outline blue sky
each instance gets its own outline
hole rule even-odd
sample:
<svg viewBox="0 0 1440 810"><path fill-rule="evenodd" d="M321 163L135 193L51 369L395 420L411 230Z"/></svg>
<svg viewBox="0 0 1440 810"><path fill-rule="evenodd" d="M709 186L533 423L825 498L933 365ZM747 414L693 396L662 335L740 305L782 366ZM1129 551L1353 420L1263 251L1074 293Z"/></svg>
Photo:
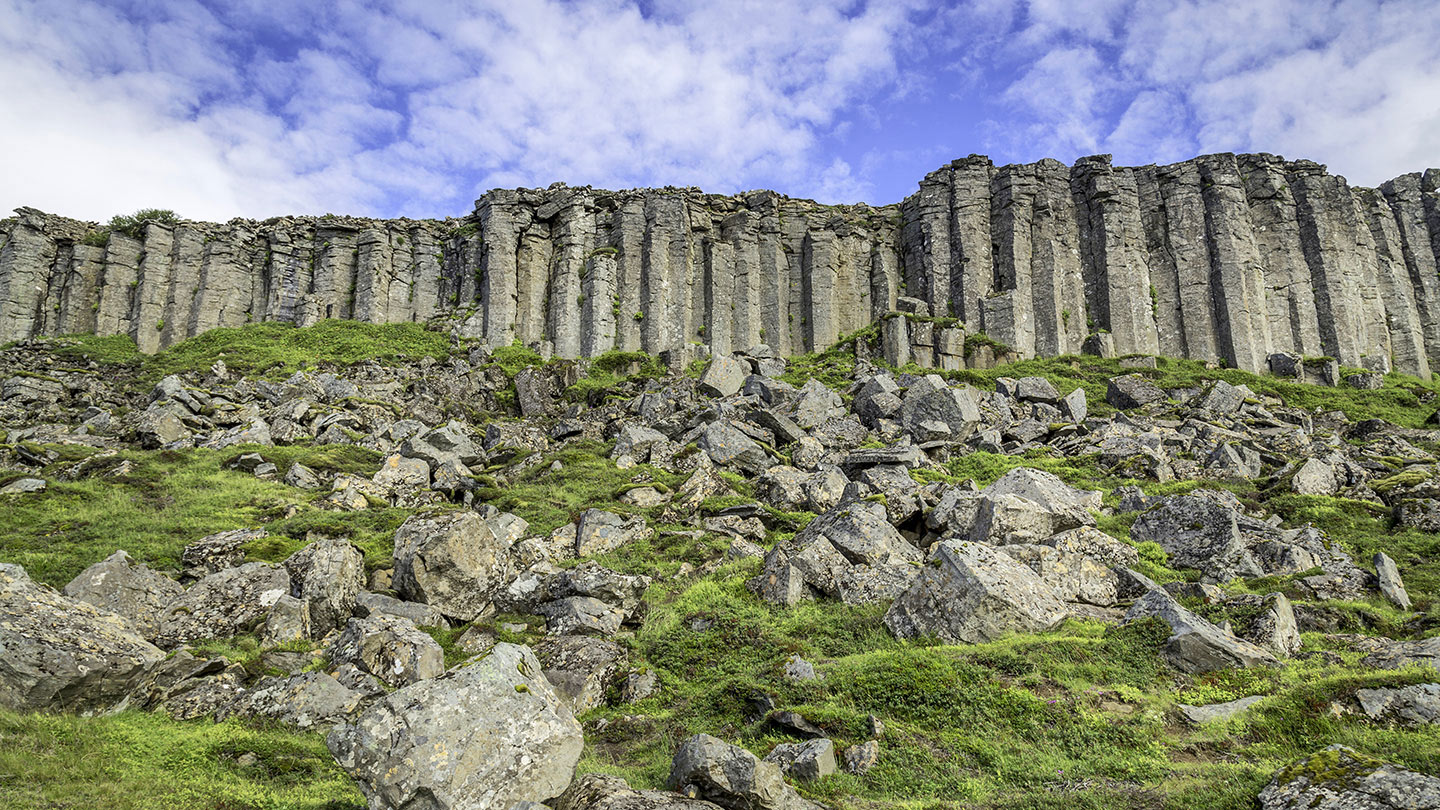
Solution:
<svg viewBox="0 0 1440 810"><path fill-rule="evenodd" d="M1215 151L1263 151L1319 161L1361 186L1440 164L1440 0L974 0L954 4L907 0L787 2L783 0L350 0L328 3L263 0L0 0L0 211L24 204L92 220L153 205L205 220L323 212L416 217L463 215L486 188L567 184L615 188L682 184L727 193L761 187L828 202L896 202L928 171L970 153L989 154L998 164L1111 152L1123 164L1165 163Z"/></svg>

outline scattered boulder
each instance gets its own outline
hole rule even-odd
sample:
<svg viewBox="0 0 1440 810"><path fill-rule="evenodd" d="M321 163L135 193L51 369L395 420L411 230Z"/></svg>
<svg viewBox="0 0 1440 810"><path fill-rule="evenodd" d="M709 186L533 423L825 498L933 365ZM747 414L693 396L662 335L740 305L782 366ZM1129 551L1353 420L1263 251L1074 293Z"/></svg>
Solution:
<svg viewBox="0 0 1440 810"><path fill-rule="evenodd" d="M471 621L482 615L510 576L509 551L513 541L508 531L500 530L474 512L411 516L396 532L394 587L406 599L423 602L437 608L443 615L462 621Z"/></svg>
<svg viewBox="0 0 1440 810"><path fill-rule="evenodd" d="M837 764L834 744L829 739L821 738L797 743L783 743L775 746L763 761L779 766L784 775L801 782L811 782L837 772Z"/></svg>
<svg viewBox="0 0 1440 810"><path fill-rule="evenodd" d="M1377 552L1372 559L1376 572L1379 590L1384 597L1403 610L1409 610L1411 606L1411 601L1402 581L1398 568L1392 559L1383 552Z"/></svg>
<svg viewBox="0 0 1440 810"><path fill-rule="evenodd" d="M142 636L153 638L158 627L159 615L168 604L185 591L178 582L135 561L122 549L83 571L62 589L65 596L85 602L115 613L127 619Z"/></svg>
<svg viewBox="0 0 1440 810"><path fill-rule="evenodd" d="M381 614L363 618L353 618L348 621L330 651L331 665L352 664L362 671L373 675L392 687L402 687L424 680L438 677L445 672L443 649L432 637L416 628L409 620L399 616Z"/></svg>
<svg viewBox="0 0 1440 810"><path fill-rule="evenodd" d="M882 621L900 639L932 634L949 643L983 643L1013 632L1039 632L1055 628L1069 614L1064 604L1034 571L986 544L960 541L941 542L908 589L895 600Z"/></svg>
<svg viewBox="0 0 1440 810"><path fill-rule="evenodd" d="M222 721L230 717L271 720L299 729L326 728L344 720L360 703L362 694L346 687L330 675L319 672L307 672L289 676L266 678L242 693L232 702L216 714L216 719Z"/></svg>
<svg viewBox="0 0 1440 810"><path fill-rule="evenodd" d="M1252 706L1264 699L1263 696L1252 696L1232 701L1215 704L1209 704L1201 706L1194 706L1183 704L1179 705L1181 712L1189 722L1195 725L1203 725L1207 723L1232 719L1242 714Z"/></svg>
<svg viewBox="0 0 1440 810"><path fill-rule="evenodd" d="M1414 665L1440 670L1440 636L1427 639L1414 641L1386 641L1380 649L1370 653L1361 661L1361 665L1385 669L1400 669Z"/></svg>
<svg viewBox="0 0 1440 810"><path fill-rule="evenodd" d="M1130 410L1139 408L1152 403L1165 400L1166 393L1145 377L1138 374L1128 374L1109 379L1106 398L1107 403L1119 410Z"/></svg>
<svg viewBox="0 0 1440 810"><path fill-rule="evenodd" d="M326 741L339 764L354 778L373 807L437 810L507 810L520 802L542 802L560 795L570 783L584 744L580 726L542 674L542 666L528 647L499 642L486 654L473 658L441 677L412 684L381 699L352 722L336 727Z"/></svg>
<svg viewBox="0 0 1440 810"><path fill-rule="evenodd" d="M1230 635L1206 620L1184 608L1163 590L1152 590L1136 601L1125 617L1126 622L1152 616L1162 619L1170 626L1172 633L1162 648L1162 657L1179 671L1190 673L1200 673L1218 670L1262 665L1273 666L1277 664L1275 657L1257 645Z"/></svg>
<svg viewBox="0 0 1440 810"><path fill-rule="evenodd" d="M676 752L666 787L711 802L729 810L801 810L809 805L784 781L780 768L773 763L762 761L746 750L705 734L698 734L685 741Z"/></svg>
<svg viewBox="0 0 1440 810"><path fill-rule="evenodd" d="M592 773L578 777L560 798L551 804L555 810L719 810L719 806L710 802L694 799L670 791L634 790L621 778Z"/></svg>
<svg viewBox="0 0 1440 810"><path fill-rule="evenodd" d="M290 576L283 566L257 562L226 569L205 577L168 605L158 618L156 643L167 648L183 643L204 639L226 638L255 629L265 620L272 606L282 597L290 594Z"/></svg>
<svg viewBox="0 0 1440 810"><path fill-rule="evenodd" d="M1356 699L1363 713L1371 720L1391 722L1406 726L1423 726L1440 724L1440 683L1427 683L1394 688L1359 689L1356 693Z"/></svg>
<svg viewBox="0 0 1440 810"><path fill-rule="evenodd" d="M140 682L150 667L165 659L165 654L135 631L123 617L86 602L65 597L48 587L33 582L19 565L0 564L0 663L0 706L16 711L64 711L86 713L107 711L119 705Z"/></svg>
<svg viewBox="0 0 1440 810"><path fill-rule="evenodd" d="M248 543L267 537L269 533L262 529L240 529L208 535L187 546L182 553L182 581L193 582L215 573L240 565L244 560L244 548Z"/></svg>
<svg viewBox="0 0 1440 810"><path fill-rule="evenodd" d="M877 740L873 739L850 747L845 750L843 755L845 772L861 776L866 774L878 764L880 748Z"/></svg>
<svg viewBox="0 0 1440 810"><path fill-rule="evenodd" d="M643 517L637 515L627 519L614 513L592 508L582 514L576 529L574 554L581 558L611 551L650 536L652 533Z"/></svg>
<svg viewBox="0 0 1440 810"><path fill-rule="evenodd" d="M727 397L739 392L745 381L748 371L744 363L730 356L716 353L712 358L697 385L703 393L715 397Z"/></svg>
<svg viewBox="0 0 1440 810"><path fill-rule="evenodd" d="M1412 810L1440 807L1440 778L1425 775L1371 758L1343 745L1332 745L1279 771L1260 793L1258 799L1261 810Z"/></svg>
<svg viewBox="0 0 1440 810"><path fill-rule="evenodd" d="M332 538L323 538L312 542L292 555L283 562L291 578L293 594L307 604L312 628L319 637L342 626L354 612L357 599L364 586L364 567L363 552L347 540Z"/></svg>
<svg viewBox="0 0 1440 810"><path fill-rule="evenodd" d="M573 713L578 714L604 704L607 693L628 676L628 655L625 648L614 642L589 636L567 635L547 638L535 648L535 655L541 663L545 677Z"/></svg>

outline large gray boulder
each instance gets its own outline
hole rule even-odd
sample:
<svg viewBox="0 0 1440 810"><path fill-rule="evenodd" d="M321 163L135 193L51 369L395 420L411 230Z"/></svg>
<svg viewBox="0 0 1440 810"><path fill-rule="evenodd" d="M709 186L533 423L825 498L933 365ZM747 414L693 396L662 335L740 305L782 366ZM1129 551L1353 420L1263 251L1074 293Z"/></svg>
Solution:
<svg viewBox="0 0 1440 810"><path fill-rule="evenodd" d="M1376 575L1379 589L1386 598L1402 610L1409 610L1411 606L1411 601L1395 562L1383 552L1378 552L1371 558L1376 570Z"/></svg>
<svg viewBox="0 0 1440 810"><path fill-rule="evenodd" d="M739 392L745 381L748 371L747 364L728 355L715 354L698 382L699 389L705 394L716 397L727 397Z"/></svg>
<svg viewBox="0 0 1440 810"><path fill-rule="evenodd" d="M789 605L819 596L839 597L851 603L863 603L892 598L905 588L916 573L922 554L889 523L884 505L866 501L852 501L815 518L797 535L779 543L766 555L761 573L748 583L752 591L771 604Z"/></svg>
<svg viewBox="0 0 1440 810"><path fill-rule="evenodd" d="M344 686L332 676L321 672L307 672L289 676L265 678L251 688L246 690L216 714L216 719L222 721L230 717L271 720L300 729L327 728L345 719L360 703L362 694Z"/></svg>
<svg viewBox="0 0 1440 810"><path fill-rule="evenodd" d="M1131 374L1112 378L1108 383L1106 399L1111 406L1121 410L1135 409L1154 402L1163 401L1166 396L1164 392L1143 376L1136 374Z"/></svg>
<svg viewBox="0 0 1440 810"><path fill-rule="evenodd" d="M578 777L560 798L551 805L555 810L720 810L719 805L697 799L692 799L675 792L651 790L634 790L622 778L592 773Z"/></svg>
<svg viewBox="0 0 1440 810"><path fill-rule="evenodd" d="M1158 617L1170 626L1172 633L1162 648L1162 657L1179 671L1190 673L1200 673L1226 669L1256 666L1275 666L1278 662L1270 652L1248 641L1232 636L1210 622L1186 609L1163 590L1153 590L1137 600L1125 616L1126 622L1148 617Z"/></svg>
<svg viewBox="0 0 1440 810"><path fill-rule="evenodd" d="M983 494L990 497L1008 494L1018 496L1038 504L1054 516L1052 522L1057 532L1076 527L1094 525L1095 521L1092 512L1100 509L1102 505L1102 493L1098 491L1084 490L1069 486L1052 473L1028 467L1018 467L1009 471L984 489Z"/></svg>
<svg viewBox="0 0 1440 810"><path fill-rule="evenodd" d="M356 780L374 810L507 810L519 802L542 802L560 795L570 783L583 747L582 729L544 677L540 663L528 647L500 642L484 655L475 657L439 678L419 682L386 696L351 722L338 727L328 735L327 744L341 766Z"/></svg>
<svg viewBox="0 0 1440 810"><path fill-rule="evenodd" d="M605 553L648 537L653 533L642 516L623 517L611 512L591 508L583 512L576 528L574 556L582 557Z"/></svg>
<svg viewBox="0 0 1440 810"><path fill-rule="evenodd" d="M697 444L715 464L735 468L750 475L758 475L777 463L760 444L728 421L720 420L709 425L703 432Z"/></svg>
<svg viewBox="0 0 1440 810"><path fill-rule="evenodd" d="M178 582L135 561L121 549L105 559L87 568L62 589L65 596L85 602L115 613L127 619L139 633L147 638L153 638L157 629L159 615L168 604L185 591Z"/></svg>
<svg viewBox="0 0 1440 810"><path fill-rule="evenodd" d="M499 531L474 511L422 516L411 517L396 531L393 586L404 598L432 605L446 616L461 621L472 621L486 612L495 594L507 583L510 573L510 548L513 536L507 531Z"/></svg>
<svg viewBox="0 0 1440 810"><path fill-rule="evenodd" d="M283 562L292 579L292 594L307 604L312 628L317 637L322 637L330 631L342 626L354 611L358 596L364 588L365 575L363 553L346 539L324 538L311 543L293 554Z"/></svg>
<svg viewBox="0 0 1440 810"><path fill-rule="evenodd" d="M238 566L244 561L244 546L251 542L269 536L265 529L238 529L208 535L188 545L182 552L182 582L191 582L226 569Z"/></svg>
<svg viewBox="0 0 1440 810"><path fill-rule="evenodd" d="M1391 641L1384 644L1383 648L1367 655L1360 663L1365 666L1387 669L1400 669L1414 665L1440 670L1440 636L1413 641Z"/></svg>
<svg viewBox="0 0 1440 810"><path fill-rule="evenodd" d="M226 638L252 630L267 618L272 606L290 591L290 576L283 566L255 562L211 574L193 585L182 595L170 603L160 615L155 642L166 648L202 639Z"/></svg>
<svg viewBox="0 0 1440 810"><path fill-rule="evenodd" d="M32 582L20 566L0 563L0 706L17 711L66 711L86 713L106 711L121 703L151 667L166 658L164 653L143 638L121 616L83 601L67 598L48 587Z"/></svg>
<svg viewBox="0 0 1440 810"><path fill-rule="evenodd" d="M1440 725L1440 683L1427 683L1394 688L1359 689L1356 693L1356 699L1365 715L1373 721L1392 722L1407 726Z"/></svg>
<svg viewBox="0 0 1440 810"><path fill-rule="evenodd" d="M667 788L700 797L730 810L802 810L810 805L785 782L779 766L761 760L745 749L725 742L707 734L698 734L687 739L676 752L666 784Z"/></svg>
<svg viewBox="0 0 1440 810"><path fill-rule="evenodd" d="M574 714L579 714L603 704L608 691L620 684L628 673L628 654L625 648L612 641L586 636L568 635L548 638L536 646L535 653L544 668L544 675Z"/></svg>
<svg viewBox="0 0 1440 810"><path fill-rule="evenodd" d="M992 547L978 543L951 540L941 543L907 590L897 597L882 621L900 639L932 634L949 643L984 643L1013 632L1040 632L1054 628L1069 615L1065 605L1034 571Z"/></svg>
<svg viewBox="0 0 1440 810"><path fill-rule="evenodd" d="M1440 807L1440 779L1376 760L1343 745L1332 745L1279 771L1257 797L1261 810L1427 810Z"/></svg>
<svg viewBox="0 0 1440 810"><path fill-rule="evenodd" d="M407 619L399 616L380 614L364 618L354 618L349 620L331 648L330 657L332 665L352 664L362 671L373 675L393 687L405 686L419 681L438 677L445 672L443 648L430 636L419 630Z"/></svg>
<svg viewBox="0 0 1440 810"><path fill-rule="evenodd" d="M824 737L797 743L784 743L777 745L763 760L778 765L787 777L804 782L814 781L837 772L837 762L834 743Z"/></svg>
<svg viewBox="0 0 1440 810"><path fill-rule="evenodd" d="M1242 516L1238 502L1232 494L1216 491L1201 490L1188 494L1168 497L1138 517L1132 526L1131 539L1137 542L1155 541L1166 551L1171 566L1200 569L1210 579L1223 582L1238 577L1246 578L1262 576L1266 573L1241 528Z"/></svg>

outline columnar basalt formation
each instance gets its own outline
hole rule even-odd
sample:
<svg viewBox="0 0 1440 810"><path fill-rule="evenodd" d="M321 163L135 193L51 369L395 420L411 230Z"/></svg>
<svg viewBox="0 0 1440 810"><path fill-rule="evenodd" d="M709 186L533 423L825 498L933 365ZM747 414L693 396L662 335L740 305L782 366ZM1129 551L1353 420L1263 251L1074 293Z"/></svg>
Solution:
<svg viewBox="0 0 1440 810"><path fill-rule="evenodd" d="M980 155L958 160L924 177L917 192L896 206L827 206L761 191L726 197L677 188L615 192L573 187L488 192L468 217L444 220L376 220L329 216L144 225L135 237L27 208L0 223L0 341L69 333L128 334L148 353L216 327L268 320L308 325L329 317L381 322L450 320L457 333L498 346L520 341L562 357L594 356L613 349L659 352L698 344L723 353L763 343L786 355L818 349L902 306L945 321L911 323L905 355L931 363L959 358L962 337L982 334L1022 357L1090 352L1188 357L1261 372L1272 353L1333 357L1344 365L1427 376L1440 350L1440 170L1405 175L1374 189L1355 188L1318 164L1266 155L1217 154L1166 166L1116 167L1107 156L997 167Z"/></svg>

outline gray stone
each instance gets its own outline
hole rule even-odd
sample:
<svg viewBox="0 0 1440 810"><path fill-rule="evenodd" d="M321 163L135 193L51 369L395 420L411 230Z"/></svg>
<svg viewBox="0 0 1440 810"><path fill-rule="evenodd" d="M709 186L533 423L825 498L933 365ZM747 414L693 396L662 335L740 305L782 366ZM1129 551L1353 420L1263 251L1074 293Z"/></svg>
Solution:
<svg viewBox="0 0 1440 810"><path fill-rule="evenodd" d="M1291 486L1296 493L1303 495L1319 495L1326 496L1336 494L1340 485L1335 468L1329 463L1317 458L1309 458L1302 463L1292 477Z"/></svg>
<svg viewBox="0 0 1440 810"><path fill-rule="evenodd" d="M1179 708L1188 721L1196 725L1202 725L1208 723L1233 719L1246 711L1250 707L1264 699L1263 696L1252 696L1228 702L1198 706L1179 704Z"/></svg>
<svg viewBox="0 0 1440 810"><path fill-rule="evenodd" d="M1440 779L1376 760L1342 745L1333 745L1279 771L1260 793L1258 799L1261 810L1418 810L1440 807Z"/></svg>
<svg viewBox="0 0 1440 810"><path fill-rule="evenodd" d="M501 642L484 655L471 659L443 676L410 685L383 698L351 722L338 727L328 735L327 744L339 764L356 780L372 807L438 810L507 810L520 801L541 802L561 794L570 783L583 747L582 729L544 677L540 663L529 648Z"/></svg>
<svg viewBox="0 0 1440 810"><path fill-rule="evenodd" d="M1440 670L1440 636L1428 639L1413 641L1390 641L1380 649L1367 655L1360 663L1364 666L1386 669L1401 669L1411 666L1418 666Z"/></svg>
<svg viewBox="0 0 1440 810"><path fill-rule="evenodd" d="M265 530L240 529L208 535L187 546L182 552L183 579L193 581L217 572L240 565L244 560L244 545L269 535Z"/></svg>
<svg viewBox="0 0 1440 810"><path fill-rule="evenodd" d="M342 721L359 706L363 694L343 686L336 678L322 672L308 672L290 676L265 678L251 688L246 690L216 714L217 719L222 721L231 717L270 720L302 730L330 727Z"/></svg>
<svg viewBox="0 0 1440 810"><path fill-rule="evenodd" d="M1390 601L1403 610L1409 610L1411 606L1411 601L1403 584L1398 568L1392 559L1383 552L1377 552L1372 559L1373 564L1376 569L1378 585L1381 593Z"/></svg>
<svg viewBox="0 0 1440 810"><path fill-rule="evenodd" d="M612 636L619 632L625 618L625 612L619 608L590 596L569 596L540 605L535 611L546 618L548 632L552 635L588 635L606 637Z"/></svg>
<svg viewBox="0 0 1440 810"><path fill-rule="evenodd" d="M797 743L783 743L775 746L763 761L777 765L786 776L801 782L811 782L837 772L837 765L834 744L828 739L820 738Z"/></svg>
<svg viewBox="0 0 1440 810"><path fill-rule="evenodd" d="M1274 666L1278 663L1272 654L1256 645L1230 635L1201 617L1187 610L1162 590L1153 590L1138 599L1124 617L1127 622L1146 617L1157 617L1169 624L1172 632L1162 649L1162 657L1175 668L1188 673L1201 673L1224 669L1258 666Z"/></svg>
<svg viewBox="0 0 1440 810"><path fill-rule="evenodd" d="M875 739L846 748L843 755L845 771L854 775L863 776L876 766L879 761L879 744Z"/></svg>
<svg viewBox="0 0 1440 810"><path fill-rule="evenodd" d="M736 394L744 384L748 370L743 362L727 355L716 354L712 358L699 382L699 387L702 392L715 397L726 397Z"/></svg>
<svg viewBox="0 0 1440 810"><path fill-rule="evenodd" d="M430 636L417 628L410 620L396 615L378 614L363 618L353 618L349 620L331 648L330 657L332 665L352 664L362 671L373 675L392 687L400 687L439 676L445 672L443 648Z"/></svg>
<svg viewBox="0 0 1440 810"><path fill-rule="evenodd" d="M317 635L322 636L344 624L354 612L357 599L365 584L364 559L361 550L347 540L335 538L323 538L312 542L289 557L283 563L291 577L292 593L306 603L311 623Z"/></svg>
<svg viewBox="0 0 1440 810"><path fill-rule="evenodd" d="M1060 401L1059 393L1047 378L1031 376L1018 379L1016 384L1015 397L1023 401L1053 403Z"/></svg>
<svg viewBox="0 0 1440 810"><path fill-rule="evenodd" d="M153 638L157 629L159 613L185 590L181 585L168 577L135 561L122 550L87 568L66 585L63 592L66 597L89 603L122 616L144 637Z"/></svg>
<svg viewBox="0 0 1440 810"><path fill-rule="evenodd" d="M174 600L159 615L155 642L164 648L202 639L226 638L254 629L267 617L271 607L282 597L290 594L290 576L282 566L256 562L226 569L205 577Z"/></svg>
<svg viewBox="0 0 1440 810"><path fill-rule="evenodd" d="M1440 724L1440 683L1427 683L1394 688L1360 689L1356 691L1356 699L1363 713L1373 721L1393 722L1407 726L1423 726Z"/></svg>
<svg viewBox="0 0 1440 810"><path fill-rule="evenodd" d="M390 615L406 618L418 627L431 627L448 628L449 624L436 607L422 603L405 601L386 595L368 592L357 593L353 614L360 618L381 615Z"/></svg>
<svg viewBox="0 0 1440 810"><path fill-rule="evenodd" d="M750 475L757 475L777 463L757 442L727 421L723 420L712 423L705 429L698 442L699 448L704 451L716 465L733 467Z"/></svg>
<svg viewBox="0 0 1440 810"><path fill-rule="evenodd" d="M608 692L619 687L628 674L628 655L625 648L613 641L581 635L565 635L547 638L536 647L535 654L542 665L547 679L572 712L578 714L603 705Z"/></svg>
<svg viewBox="0 0 1440 810"><path fill-rule="evenodd" d="M896 599L883 618L886 626L900 639L932 634L949 643L979 643L991 641L1012 632L1039 632L1055 628L1069 613L1055 593L1032 570L995 549L980 543L947 540L939 545L908 589Z"/></svg>
<svg viewBox="0 0 1440 810"><path fill-rule="evenodd" d="M686 740L676 752L666 784L667 788L700 797L730 810L799 810L807 805L784 781L780 768L772 763L762 761L746 750L705 734L698 734Z"/></svg>
<svg viewBox="0 0 1440 810"><path fill-rule="evenodd" d="M14 495L31 494L46 491L47 483L44 479L29 477L24 477L11 482L0 488L0 495Z"/></svg>
<svg viewBox="0 0 1440 810"><path fill-rule="evenodd" d="M165 654L142 637L119 615L79 600L70 599L30 580L22 568L11 564L0 564L0 663L0 706L19 712L45 711L106 712L121 703L151 667L164 659Z"/></svg>
<svg viewBox="0 0 1440 810"><path fill-rule="evenodd" d="M513 537L504 527L496 527L473 511L429 516L419 515L409 519L396 531L394 588L405 598L430 604L446 616L463 621L471 621L483 614L510 577L509 553Z"/></svg>
<svg viewBox="0 0 1440 810"><path fill-rule="evenodd" d="M551 804L555 810L719 810L719 806L710 802L689 798L676 792L632 789L624 780L616 777L592 773L578 777L560 798ZM537 807L528 810L541 810Z"/></svg>
<svg viewBox="0 0 1440 810"><path fill-rule="evenodd" d="M581 515L576 531L574 554L580 558L615 550L648 537L654 534L642 516L623 517L613 513L597 509L588 509Z"/></svg>
<svg viewBox="0 0 1440 810"><path fill-rule="evenodd" d="M1108 384L1106 399L1110 405L1120 410L1132 410L1152 403L1165 401L1165 393L1146 378L1136 373L1112 378Z"/></svg>

